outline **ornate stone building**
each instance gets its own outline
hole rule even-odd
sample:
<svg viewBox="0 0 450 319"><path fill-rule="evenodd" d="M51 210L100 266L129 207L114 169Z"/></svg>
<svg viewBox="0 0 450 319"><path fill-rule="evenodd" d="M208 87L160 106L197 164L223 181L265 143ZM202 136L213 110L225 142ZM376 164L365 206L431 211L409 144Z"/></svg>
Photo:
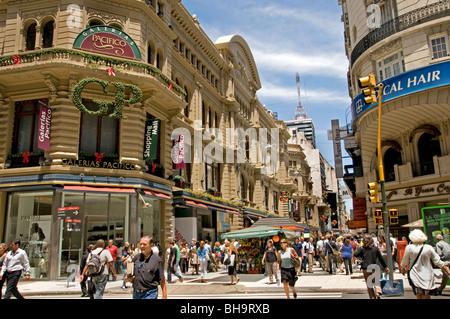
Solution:
<svg viewBox="0 0 450 319"><path fill-rule="evenodd" d="M352 124L353 134L345 139L346 150L353 157L353 165L345 168L347 173L344 178L354 195L355 221L352 228L359 228L369 232L377 232L373 219L373 210L381 207L381 203L370 203L367 194L367 183L378 181L377 139L378 105L366 105L362 99L361 90L358 86L358 79L373 73L376 77L376 81L384 83L381 124L381 138L388 209L399 209L399 224L389 227L393 234L399 236L407 234L410 229L402 226L422 218L421 208L448 204L450 199L449 185L450 177L450 103L449 96L450 62L449 57L450 1L402 1L398 0L372 1L353 1L339 0L343 13L342 18L345 28L345 45L349 63L348 82L350 95L353 100L352 107L353 119Z"/></svg>
<svg viewBox="0 0 450 319"><path fill-rule="evenodd" d="M87 244L103 238L121 246L125 241L136 243L143 234L151 234L164 250L170 239L191 241L191 238L218 240L221 233L250 225L254 219L289 215L289 206L280 199L295 193L298 187L288 175L289 157L303 157L301 149L288 150L289 134L281 121L275 121L255 95L261 86L256 65L247 42L237 35L220 38L214 44L200 27L197 19L189 14L180 1L153 0L139 1L61 1L3 1L0 5L0 222L0 233L3 241L19 238L29 255L34 278L55 279L66 275L68 265L77 264Z"/></svg>

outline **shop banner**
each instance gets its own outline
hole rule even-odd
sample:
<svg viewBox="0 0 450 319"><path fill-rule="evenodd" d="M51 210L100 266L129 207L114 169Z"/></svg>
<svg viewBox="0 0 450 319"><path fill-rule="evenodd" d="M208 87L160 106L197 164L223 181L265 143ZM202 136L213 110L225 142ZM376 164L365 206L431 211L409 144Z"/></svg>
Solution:
<svg viewBox="0 0 450 319"><path fill-rule="evenodd" d="M422 214L424 227L424 231L428 239L427 243L435 248L437 242L436 237L438 235L443 235L444 241L450 244L450 208L449 204L444 206L426 207L422 208Z"/></svg>
<svg viewBox="0 0 450 319"><path fill-rule="evenodd" d="M172 154L172 163L173 161L172 169L183 169L185 166L185 139L184 135L181 134L173 140Z"/></svg>
<svg viewBox="0 0 450 319"><path fill-rule="evenodd" d="M397 75L381 82L384 84L383 91L383 102L385 102L409 94L437 87L448 85L450 84L450 61L443 62L434 64ZM353 120L355 119L365 111L378 105L378 103L371 105L364 104L364 96L361 92L352 102L351 108ZM378 89L377 87L376 92L378 101Z"/></svg>
<svg viewBox="0 0 450 319"><path fill-rule="evenodd" d="M40 108L38 124L37 131L38 129L38 148L46 151L50 151L50 137L51 123L52 111L47 105L40 101Z"/></svg>
<svg viewBox="0 0 450 319"><path fill-rule="evenodd" d="M145 126L145 132L144 155L144 160L153 160L157 159L158 143L158 139L160 123L160 119L152 119L146 121Z"/></svg>

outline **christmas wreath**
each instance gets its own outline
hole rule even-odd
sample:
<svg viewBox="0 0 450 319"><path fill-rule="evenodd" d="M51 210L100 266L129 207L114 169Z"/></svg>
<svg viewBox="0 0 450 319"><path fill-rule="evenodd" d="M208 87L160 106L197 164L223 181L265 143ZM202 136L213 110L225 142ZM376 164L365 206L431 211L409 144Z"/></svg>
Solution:
<svg viewBox="0 0 450 319"><path fill-rule="evenodd" d="M282 190L280 193L280 195L278 197L280 201L288 201L290 197L290 193L286 190Z"/></svg>

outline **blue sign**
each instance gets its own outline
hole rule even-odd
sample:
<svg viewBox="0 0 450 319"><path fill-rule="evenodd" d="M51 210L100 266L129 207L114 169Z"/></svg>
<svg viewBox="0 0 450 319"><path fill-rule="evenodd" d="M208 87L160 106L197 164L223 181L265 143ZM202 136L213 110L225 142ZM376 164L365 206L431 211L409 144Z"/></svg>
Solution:
<svg viewBox="0 0 450 319"><path fill-rule="evenodd" d="M433 88L450 84L450 61L435 64L407 72L401 74L382 81L383 85L383 95L382 102L386 102L393 99L409 94ZM378 103L374 104L365 104L364 100L364 96L362 93L353 100L351 107L353 120L355 119L364 112L369 109L378 105ZM376 90L377 98L378 99L378 87Z"/></svg>

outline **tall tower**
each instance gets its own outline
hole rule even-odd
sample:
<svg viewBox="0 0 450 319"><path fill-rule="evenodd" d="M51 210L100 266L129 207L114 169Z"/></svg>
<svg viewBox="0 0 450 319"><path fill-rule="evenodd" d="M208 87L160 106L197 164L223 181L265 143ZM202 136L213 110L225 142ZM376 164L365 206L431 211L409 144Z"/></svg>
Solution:
<svg viewBox="0 0 450 319"><path fill-rule="evenodd" d="M299 73L296 73L297 90L298 96L298 105L296 109L295 117L294 118L295 120L303 118L306 118L306 113L302 105L301 100L300 80L300 78Z"/></svg>

